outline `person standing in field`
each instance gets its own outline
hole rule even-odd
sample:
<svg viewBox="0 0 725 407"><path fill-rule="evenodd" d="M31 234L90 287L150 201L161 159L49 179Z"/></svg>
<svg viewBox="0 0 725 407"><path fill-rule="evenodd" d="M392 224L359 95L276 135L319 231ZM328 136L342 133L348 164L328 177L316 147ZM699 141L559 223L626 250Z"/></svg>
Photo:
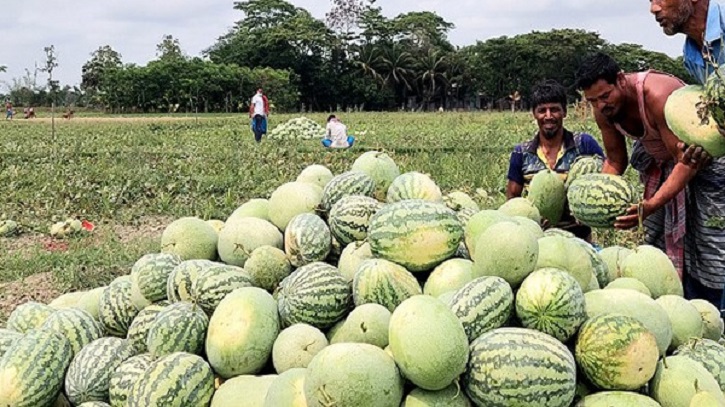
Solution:
<svg viewBox="0 0 725 407"><path fill-rule="evenodd" d="M355 138L352 136L348 136L347 131L347 126L342 123L335 115L330 115L327 120L326 133L325 137L322 141L323 146L330 148L349 148L354 144Z"/></svg>
<svg viewBox="0 0 725 407"><path fill-rule="evenodd" d="M510 158L506 196L509 200L521 196L533 177L540 171L549 169L557 172L565 180L571 166L578 157L595 155L603 157L603 150L591 135L584 133L574 133L566 129L563 123L567 113L567 99L566 90L556 81L548 80L535 85L531 93L532 112L538 128L532 139L515 146ZM577 223L567 208L559 224L553 226L566 230L587 241L591 240L591 228Z"/></svg>
<svg viewBox="0 0 725 407"><path fill-rule="evenodd" d="M685 269L691 272L694 286L690 291L689 296L699 294L710 301L725 313L725 225L714 227L712 220L725 221L725 157L714 159L708 166L707 159L700 156L702 149L697 146L685 147L683 142L678 148L685 150L683 157L684 163L705 161L705 166L689 183L687 199L687 232L685 250ZM671 36L682 33L686 36L683 52L684 67L703 86L714 69L713 63L719 66L725 64L725 50L722 42L725 35L725 5L717 0L651 0L650 11L666 35ZM718 291L722 291L719 302L714 297L718 296ZM725 137L725 129L720 129L720 133ZM688 288L686 284L686 296Z"/></svg>
<svg viewBox="0 0 725 407"><path fill-rule="evenodd" d="M6 113L6 120L12 120L13 118L13 113L14 115L12 103L8 100L7 100L5 105Z"/></svg>
<svg viewBox="0 0 725 407"><path fill-rule="evenodd" d="M601 130L606 152L606 160L602 172L622 175L628 166L626 137L639 141L645 153L632 158L631 164L639 173L645 187L644 200L640 207L634 204L624 216L618 218L614 226L619 229L628 229L638 226L641 217L645 230L645 243L659 248L667 253L682 278L686 299L702 298L719 307L725 282L725 229L709 226L711 217L725 215L725 171L712 174L712 166L706 166L708 160L686 159L681 140L668 127L664 112L665 103L671 94L685 85L681 80L668 74L652 71L633 73L623 73L614 59L601 52L584 59L577 73L577 87L583 91L587 100L593 105L597 124Z"/></svg>
<svg viewBox="0 0 725 407"><path fill-rule="evenodd" d="M260 87L252 98L251 101L249 115L252 120L252 129L257 143L261 142L262 137L267 131L267 119L269 115L269 103L267 98Z"/></svg>

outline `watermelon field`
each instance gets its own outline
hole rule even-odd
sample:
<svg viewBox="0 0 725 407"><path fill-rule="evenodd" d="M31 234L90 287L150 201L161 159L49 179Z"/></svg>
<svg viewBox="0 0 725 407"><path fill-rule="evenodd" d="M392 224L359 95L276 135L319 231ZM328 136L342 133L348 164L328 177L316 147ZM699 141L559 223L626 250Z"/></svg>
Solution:
<svg viewBox="0 0 725 407"><path fill-rule="evenodd" d="M707 302L683 299L683 287L669 258L656 248L642 245L642 232L595 228L594 240L603 251L562 230L540 226L563 201L553 196L569 193L578 214L592 224L606 226L621 205L635 202L642 189L631 169L622 179L602 177L588 164L568 183L546 172L538 173L528 197L505 202L506 171L512 146L531 137L537 128L529 112L442 113L352 113L339 115L357 140L350 150L322 149L318 132L326 114L272 115L269 137L255 144L246 117L225 115L173 116L82 116L57 122L54 136L49 119L0 121L0 209L0 384L0 406L423 407L519 406L546 407L650 406L679 407L725 405L725 343L719 311ZM565 127L601 137L592 119L572 108Z"/></svg>

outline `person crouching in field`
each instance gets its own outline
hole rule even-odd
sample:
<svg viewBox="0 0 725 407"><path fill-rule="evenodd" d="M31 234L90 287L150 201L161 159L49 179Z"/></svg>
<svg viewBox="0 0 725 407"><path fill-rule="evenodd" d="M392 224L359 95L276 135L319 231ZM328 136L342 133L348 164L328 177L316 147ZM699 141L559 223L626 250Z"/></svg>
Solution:
<svg viewBox="0 0 725 407"><path fill-rule="evenodd" d="M252 129L255 137L255 141L259 143L262 137L267 131L267 118L269 114L269 103L267 97L263 94L263 90L260 88L252 98L250 106L249 116L252 121Z"/></svg>
<svg viewBox="0 0 725 407"><path fill-rule="evenodd" d="M567 101L566 90L554 80L547 80L534 86L531 93L531 102L533 115L539 127L532 139L515 146L510 158L506 196L508 200L522 196L523 191L538 172L549 169L558 173L562 179L566 178L571 166L578 157L595 155L603 157L603 150L591 135L584 133L573 133L564 127L563 123L567 113ZM591 228L576 222L567 207L561 220L555 227L566 230L589 242L591 238Z"/></svg>
<svg viewBox="0 0 725 407"><path fill-rule="evenodd" d="M322 141L323 146L330 148L349 148L354 144L355 138L347 135L347 127L334 115L330 115L327 120L326 133L325 137Z"/></svg>

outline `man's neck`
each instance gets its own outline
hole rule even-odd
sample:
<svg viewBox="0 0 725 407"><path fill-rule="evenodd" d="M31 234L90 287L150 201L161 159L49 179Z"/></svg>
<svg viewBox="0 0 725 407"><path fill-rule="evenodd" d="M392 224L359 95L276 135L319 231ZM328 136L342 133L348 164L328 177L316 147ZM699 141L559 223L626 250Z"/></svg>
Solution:
<svg viewBox="0 0 725 407"><path fill-rule="evenodd" d="M694 3L694 10L692 15L685 24L682 31L686 36L697 44L698 48L702 48L704 44L704 39L710 0L700 0Z"/></svg>
<svg viewBox="0 0 725 407"><path fill-rule="evenodd" d="M543 150L550 151L559 151L563 144L564 136L564 132L562 128L554 138L548 139L540 132L539 135L539 145L545 149Z"/></svg>

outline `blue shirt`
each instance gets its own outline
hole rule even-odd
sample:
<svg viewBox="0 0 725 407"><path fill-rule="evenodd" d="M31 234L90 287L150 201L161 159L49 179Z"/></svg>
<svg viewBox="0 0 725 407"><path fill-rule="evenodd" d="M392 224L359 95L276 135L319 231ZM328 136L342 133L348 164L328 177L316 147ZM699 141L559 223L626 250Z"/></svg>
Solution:
<svg viewBox="0 0 725 407"><path fill-rule="evenodd" d="M533 139L516 146L511 154L508 175L508 179L522 185L527 185L533 176L537 173L548 168L546 164L542 161L537 152L539 145L539 133L537 132ZM595 155L604 156L602 149L597 142L591 135L584 133L573 133L564 129L564 152L557 162L553 170L560 174L567 174L573 162L580 156Z"/></svg>
<svg viewBox="0 0 725 407"><path fill-rule="evenodd" d="M721 45L723 36L725 32L725 6L716 0L710 0L704 36L705 45L708 49L714 61L719 65L725 63L725 50L723 50ZM685 68L699 83L704 84L708 76L713 70L713 66L705 62L702 51L693 40L688 37L684 45L683 57Z"/></svg>

